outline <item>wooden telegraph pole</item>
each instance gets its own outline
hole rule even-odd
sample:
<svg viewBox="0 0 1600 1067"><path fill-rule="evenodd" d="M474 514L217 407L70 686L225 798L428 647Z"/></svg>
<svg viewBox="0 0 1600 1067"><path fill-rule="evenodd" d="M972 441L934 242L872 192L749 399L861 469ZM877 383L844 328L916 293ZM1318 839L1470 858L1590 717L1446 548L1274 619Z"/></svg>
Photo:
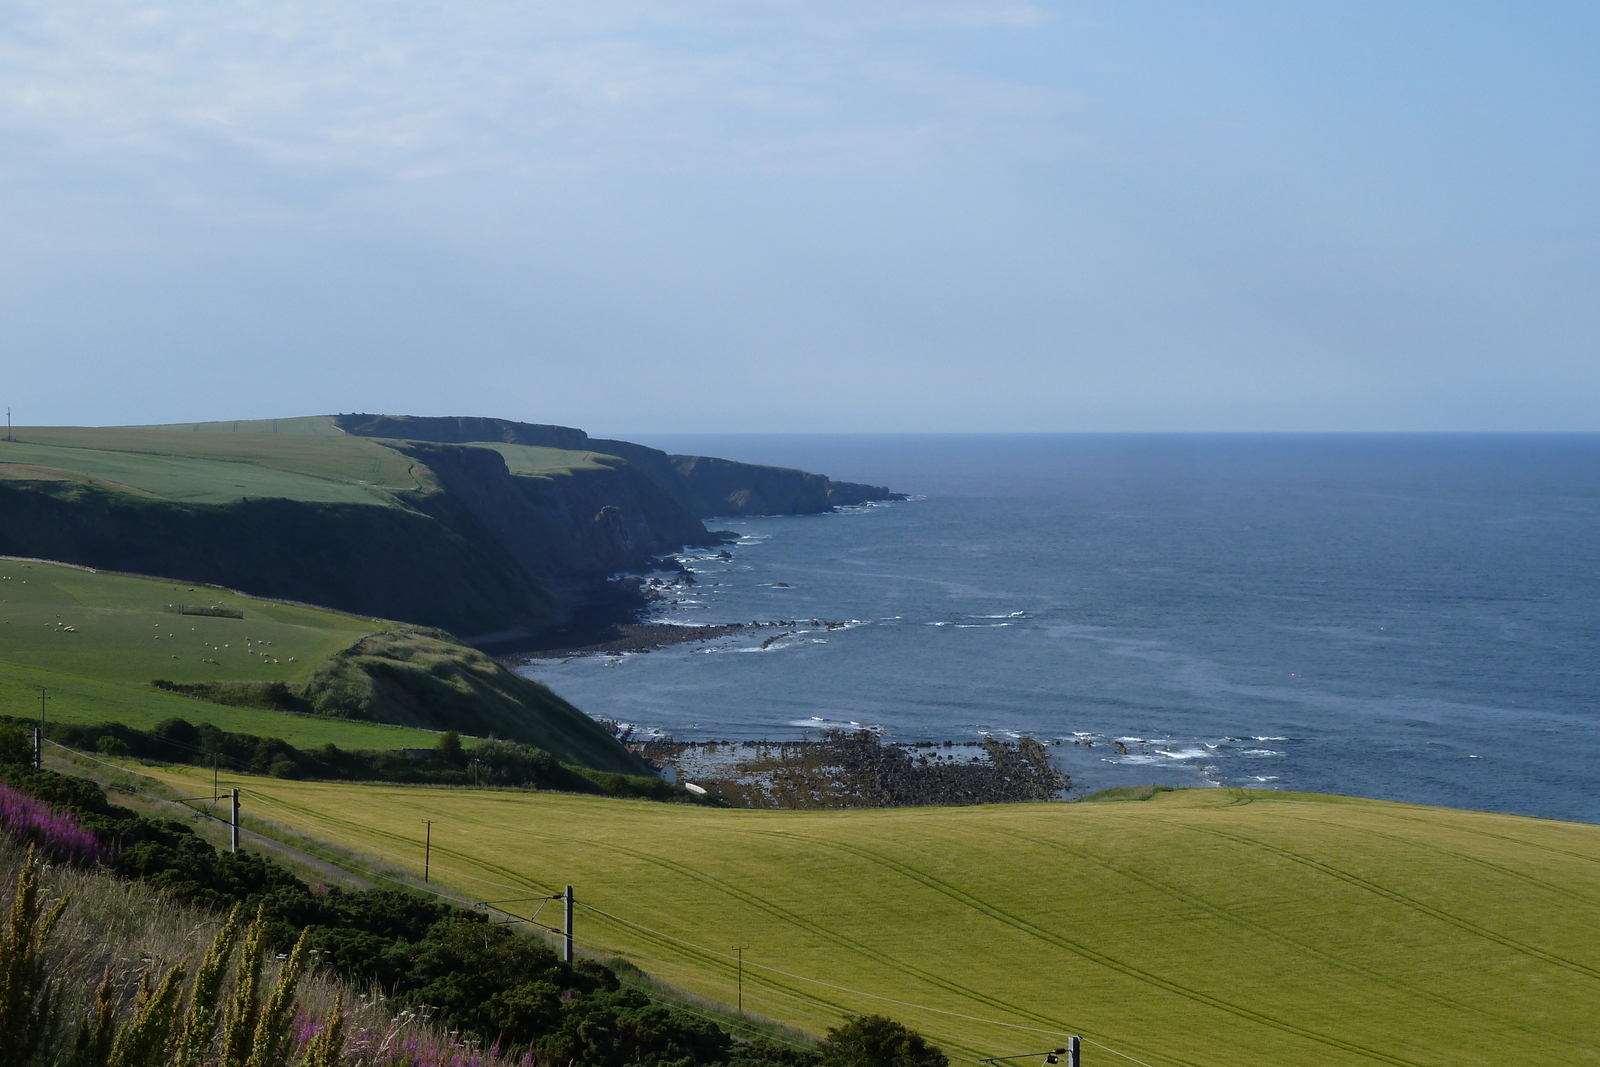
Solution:
<svg viewBox="0 0 1600 1067"><path fill-rule="evenodd" d="M573 961L574 955L574 931L573 920L574 894L572 885L567 885L563 896L564 904L564 950L563 957L565 962L570 965Z"/></svg>
<svg viewBox="0 0 1600 1067"><path fill-rule="evenodd" d="M431 826L432 820L425 820L425 857L424 878L425 884L429 882L430 878L431 856Z"/></svg>
<svg viewBox="0 0 1600 1067"><path fill-rule="evenodd" d="M742 976L743 972L742 959L742 954L747 946L739 945L735 947L738 961L737 980L737 987L738 993L737 998L738 1010L742 1014Z"/></svg>

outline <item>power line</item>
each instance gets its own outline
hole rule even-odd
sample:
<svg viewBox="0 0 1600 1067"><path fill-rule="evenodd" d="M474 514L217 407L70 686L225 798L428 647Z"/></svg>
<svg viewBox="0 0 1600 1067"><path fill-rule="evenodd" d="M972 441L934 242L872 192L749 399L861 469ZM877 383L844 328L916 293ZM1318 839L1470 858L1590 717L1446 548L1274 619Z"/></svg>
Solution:
<svg viewBox="0 0 1600 1067"><path fill-rule="evenodd" d="M929 1013L1014 1030L1058 1037L1067 1036L1066 1031L1032 1027L929 1006L851 988L751 961L749 966L784 977L844 993ZM628 927L681 944L698 952L723 959L743 968L742 952L736 947L737 956L704 946L611 913L587 903L574 900L573 904ZM312 818L311 813L280 800L252 790L240 790L253 798L302 818ZM441 872L485 884L508 889L524 888L469 873L440 867ZM1088 1037L1082 1037L1083 1041L1142 1067L1153 1067L1147 1062ZM837 1013L839 1006L780 987L772 987L771 992L798 1000L808 1000ZM516 923L524 923L560 936L566 931L534 922L542 905L533 917L524 917L496 908ZM126 774L140 773L105 761L52 741L57 747ZM563 899L567 894L472 902L481 905L539 900ZM350 842L405 863L407 858L364 842ZM662 963L694 970L693 965L638 953L642 958L653 958ZM583 944L602 951L616 951L586 940ZM173 799L145 793L151 799L174 803ZM205 812L195 812L221 821L227 821Z"/></svg>

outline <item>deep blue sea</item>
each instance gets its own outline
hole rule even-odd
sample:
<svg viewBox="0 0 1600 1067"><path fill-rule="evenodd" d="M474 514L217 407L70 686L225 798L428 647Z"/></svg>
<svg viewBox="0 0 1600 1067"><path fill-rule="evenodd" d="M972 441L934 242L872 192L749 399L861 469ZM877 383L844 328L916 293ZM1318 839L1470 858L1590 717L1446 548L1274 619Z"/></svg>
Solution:
<svg viewBox="0 0 1600 1067"><path fill-rule="evenodd" d="M728 561L687 553L698 583L660 610L662 621L849 620L851 627L829 631L805 625L761 648L778 629L635 655L536 662L526 670L589 712L685 739L795 738L833 723L876 726L891 740L974 740L986 732L1064 741L1053 750L1083 790L1145 781L1325 791L1600 823L1600 435L685 435L635 438L667 450L803 468L914 494L912 500L815 516L711 521L739 535Z"/></svg>

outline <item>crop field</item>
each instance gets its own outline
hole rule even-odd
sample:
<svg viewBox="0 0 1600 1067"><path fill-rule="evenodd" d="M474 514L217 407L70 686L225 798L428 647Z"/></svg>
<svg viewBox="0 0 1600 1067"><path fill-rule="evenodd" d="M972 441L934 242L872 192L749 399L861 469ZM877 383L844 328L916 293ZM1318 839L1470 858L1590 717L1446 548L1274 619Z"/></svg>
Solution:
<svg viewBox="0 0 1600 1067"><path fill-rule="evenodd" d="M432 820L432 880L473 900L499 900L504 911L559 926L558 904L509 900L577 888L577 942L589 953L626 956L660 978L729 1004L740 998L736 946L742 946L745 1009L817 1032L851 1012L883 1012L927 1032L959 1061L1049 1049L1074 1032L1087 1038L1084 1063L1189 1067L1386 1064L1402 1067L1600 1063L1600 827L1327 796L1216 790L1161 792L1146 801L813 812L723 810L559 795L297 782L234 776L250 810L306 834L420 871L423 819ZM180 768L153 774L192 793L202 772Z"/></svg>
<svg viewBox="0 0 1600 1067"><path fill-rule="evenodd" d="M304 681L326 658L382 626L354 616L245 597L220 589L104 574L61 565L0 559L0 713L31 716L38 713L39 686L50 690L45 714L59 721L94 723L117 721L140 729L173 715L235 731L281 737L298 746L332 740L342 746L385 749L430 746L437 735L427 731L215 705L151 688L150 681ZM168 605L215 605L240 611L243 619L168 613Z"/></svg>

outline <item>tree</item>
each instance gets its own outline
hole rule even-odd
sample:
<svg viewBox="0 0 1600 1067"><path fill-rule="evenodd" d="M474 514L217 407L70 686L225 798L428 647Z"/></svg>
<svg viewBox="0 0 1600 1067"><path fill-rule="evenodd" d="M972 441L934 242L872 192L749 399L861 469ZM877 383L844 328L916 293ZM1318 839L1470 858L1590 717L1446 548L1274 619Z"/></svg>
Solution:
<svg viewBox="0 0 1600 1067"><path fill-rule="evenodd" d="M443 733L439 736L434 749L435 758L441 762L453 766L463 765L465 760L458 731L451 730Z"/></svg>
<svg viewBox="0 0 1600 1067"><path fill-rule="evenodd" d="M940 1048L927 1042L921 1034L887 1017L876 1015L851 1017L839 1027L830 1029L819 1047L822 1067L948 1067L949 1061Z"/></svg>

